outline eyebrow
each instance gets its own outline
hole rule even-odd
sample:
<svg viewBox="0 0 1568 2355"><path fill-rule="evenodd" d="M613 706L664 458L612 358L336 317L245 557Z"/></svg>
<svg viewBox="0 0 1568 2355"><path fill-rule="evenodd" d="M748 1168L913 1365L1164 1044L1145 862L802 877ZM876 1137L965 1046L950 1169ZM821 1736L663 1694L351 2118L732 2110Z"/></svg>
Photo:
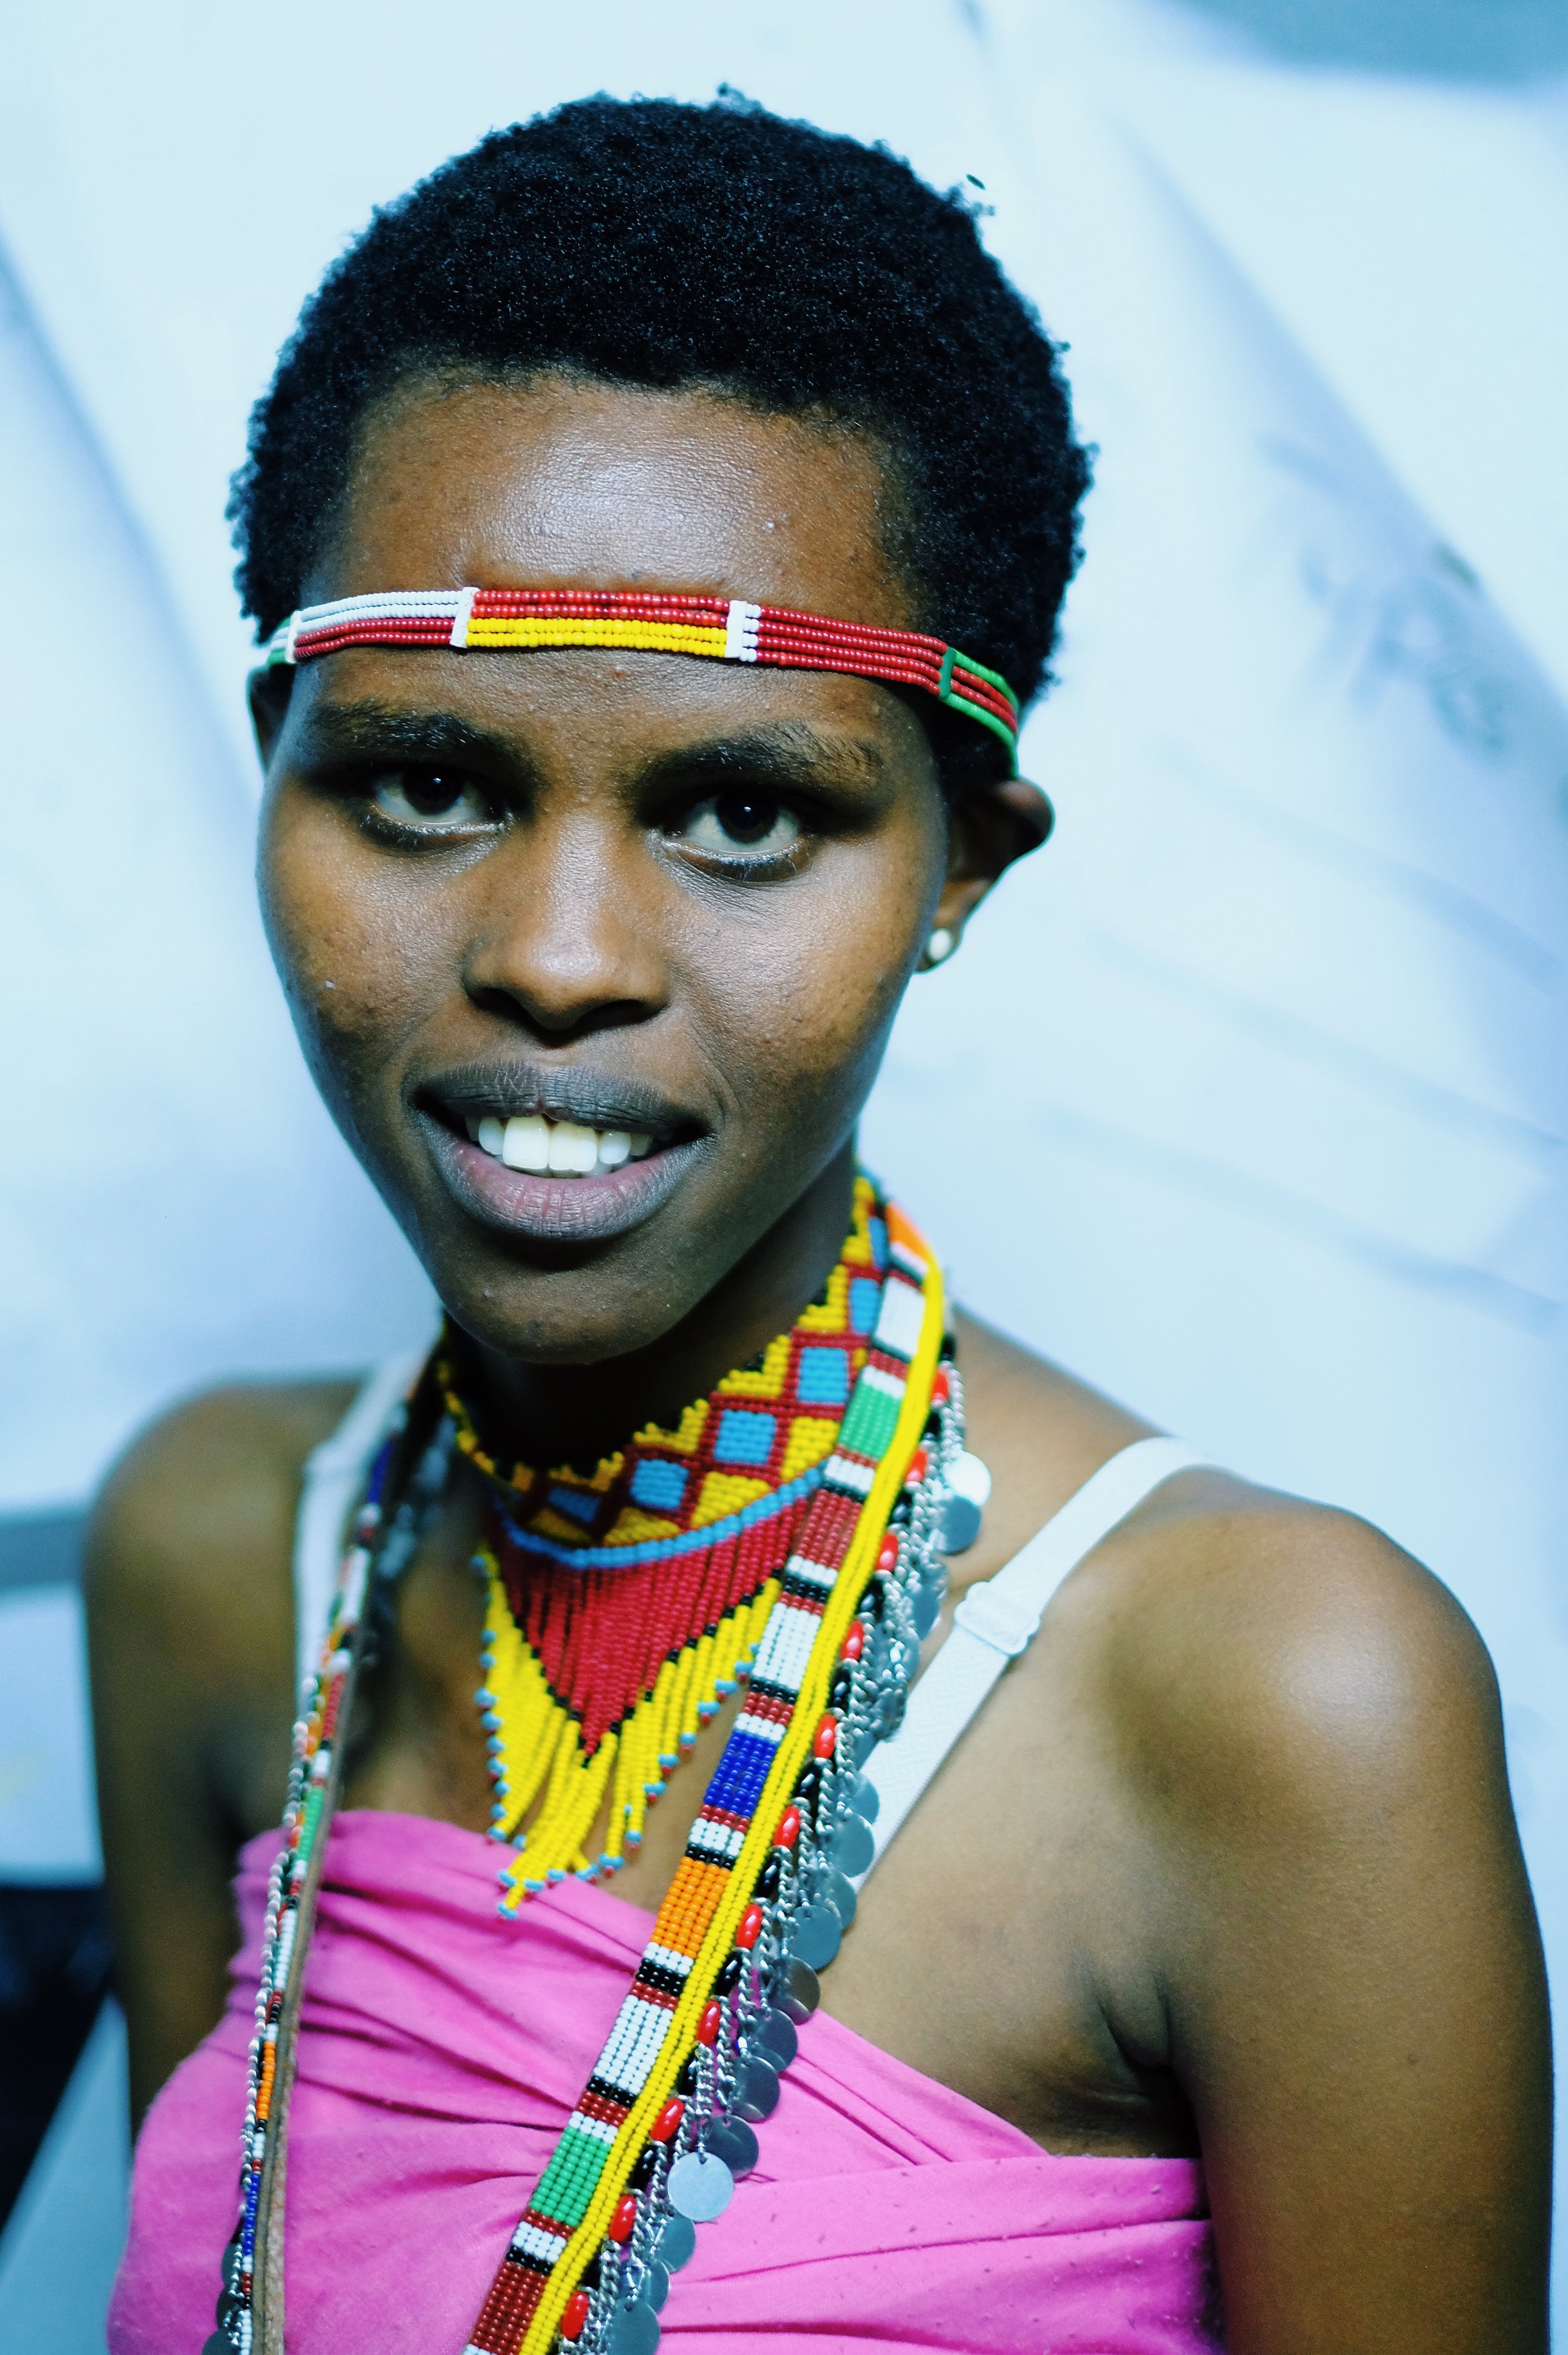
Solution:
<svg viewBox="0 0 1568 2355"><path fill-rule="evenodd" d="M518 779L532 779L536 766L516 741L443 710L406 710L368 699L348 703L323 700L315 704L303 722L297 753L308 763L326 758L349 762L399 759L432 764L480 758ZM887 764L880 747L854 735L825 735L807 722L789 720L728 732L656 753L643 766L637 782L655 785L674 780L720 783L764 769L770 776L804 788L833 779L869 785L880 781Z"/></svg>
<svg viewBox="0 0 1568 2355"><path fill-rule="evenodd" d="M805 788L832 777L871 784L880 779L887 762L878 747L853 736L824 735L805 722L785 721L717 737L656 755L643 771L645 780L656 783L671 779L722 783L737 774L764 770L776 779Z"/></svg>
<svg viewBox="0 0 1568 2355"><path fill-rule="evenodd" d="M303 722L299 750L308 761L325 757L384 761L390 757L435 762L482 755L516 771L521 764L517 748L504 738L446 711L407 711L369 699L348 703L324 700L315 704Z"/></svg>

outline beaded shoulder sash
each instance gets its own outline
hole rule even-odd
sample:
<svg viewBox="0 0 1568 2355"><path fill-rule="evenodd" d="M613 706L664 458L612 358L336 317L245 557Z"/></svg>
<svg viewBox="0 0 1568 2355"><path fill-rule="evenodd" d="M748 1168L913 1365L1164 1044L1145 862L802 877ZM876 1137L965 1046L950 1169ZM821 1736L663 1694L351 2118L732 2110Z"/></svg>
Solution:
<svg viewBox="0 0 1568 2355"><path fill-rule="evenodd" d="M596 1476L531 1476L479 1559L490 1590L481 1701L492 1746L493 1831L505 1839L539 1802L517 1857L501 1870L503 1913L570 1869L592 1879L614 1868L648 1801L729 1681L746 1681L747 1693L612 2032L508 2245L470 2335L465 2355L543 2355L559 2340L601 2355L653 2355L669 2279L759 2153L753 2126L770 2114L817 1984L856 1909L851 1878L869 1862L875 1797L859 1772L872 1745L894 1731L940 1596L942 1518L962 1440L961 1392L944 1353L941 1278L921 1238L891 1206L882 1220L865 1189L843 1261L837 1350L853 1381L820 1455L784 1479L790 1433L831 1371L806 1362L828 1339L835 1294L709 1401L701 1430L646 1433ZM305 1945L341 1768L340 1743L375 1593L400 1572L444 1489L454 1444L496 1476L470 1424L448 1412L390 1508L393 1463L407 1447L407 1409L379 1450L344 1560L319 1670L297 1729L283 1849L272 1878L242 2150L240 2224L226 2254L218 2326L205 2355L283 2355L283 2210L287 2105ZM620 1579L645 1546L687 1569L680 1639L655 1663L634 1644L598 1667L588 1707L566 1621L574 1598L532 1572ZM729 1417L762 1419L775 1402L772 1453L738 1473L722 1435ZM622 1517L657 1509L655 1482L634 1485L647 1464L686 1471L688 1487L666 1481L663 1518L680 1525L649 1537ZM581 1842L611 1796L606 1847L591 1863ZM737 1501L714 1478L750 1478L767 1490ZM596 1616L586 1584L575 1600L580 1627ZM564 1501L573 1490L596 1497L592 1517ZM699 1518L706 1495L729 1508Z"/></svg>

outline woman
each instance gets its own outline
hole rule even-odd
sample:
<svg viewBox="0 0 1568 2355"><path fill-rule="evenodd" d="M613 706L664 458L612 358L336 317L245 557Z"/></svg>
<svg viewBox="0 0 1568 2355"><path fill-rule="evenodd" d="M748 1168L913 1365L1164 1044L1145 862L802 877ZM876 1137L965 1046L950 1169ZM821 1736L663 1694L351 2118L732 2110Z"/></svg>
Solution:
<svg viewBox="0 0 1568 2355"><path fill-rule="evenodd" d="M252 698L267 781L260 881L275 957L323 1093L429 1268L449 1321L426 1367L357 1385L272 1387L197 1400L143 1438L109 1485L97 1521L91 1590L103 1820L142 2135L113 2349L651 2349L665 2333L992 2348L1534 2350L1541 2348L1549 2131L1543 1980L1484 1650L1447 1593L1365 1525L1204 1469L1120 1408L944 1304L933 1254L856 1169L854 1127L909 978L951 954L993 880L1049 831L1044 798L1011 773L1016 710L1043 681L1086 474L1050 343L981 249L969 214L888 157L747 108L591 101L487 140L376 220L308 308L258 414L236 501L242 592L268 651ZM298 1639L318 1662L287 1777Z"/></svg>

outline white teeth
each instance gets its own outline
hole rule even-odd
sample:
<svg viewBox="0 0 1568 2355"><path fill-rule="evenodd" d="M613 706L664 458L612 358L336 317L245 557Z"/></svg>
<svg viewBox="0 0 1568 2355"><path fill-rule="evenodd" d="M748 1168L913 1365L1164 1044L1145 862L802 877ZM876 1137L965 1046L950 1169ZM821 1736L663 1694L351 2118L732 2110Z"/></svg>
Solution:
<svg viewBox="0 0 1568 2355"><path fill-rule="evenodd" d="M597 1160L598 1138L593 1129L574 1123L564 1122L555 1124L549 1135L549 1158L551 1173L584 1175L592 1171Z"/></svg>
<svg viewBox="0 0 1568 2355"><path fill-rule="evenodd" d="M509 1167L537 1174L580 1176L613 1170L647 1155L654 1142L651 1133L615 1129L603 1132L570 1121L552 1122L537 1114L503 1119L497 1116L466 1116L464 1124L471 1139Z"/></svg>
<svg viewBox="0 0 1568 2355"><path fill-rule="evenodd" d="M550 1166L550 1132L549 1124L539 1115L513 1117L507 1122L501 1156L508 1167L532 1172L542 1172Z"/></svg>

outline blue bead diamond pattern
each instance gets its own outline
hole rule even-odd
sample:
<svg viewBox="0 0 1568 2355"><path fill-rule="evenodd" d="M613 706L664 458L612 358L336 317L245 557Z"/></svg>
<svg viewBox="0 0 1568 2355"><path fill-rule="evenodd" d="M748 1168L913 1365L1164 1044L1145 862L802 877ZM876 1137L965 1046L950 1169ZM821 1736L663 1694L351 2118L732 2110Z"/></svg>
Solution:
<svg viewBox="0 0 1568 2355"><path fill-rule="evenodd" d="M849 1394L849 1377L847 1355L842 1349L827 1348L804 1348L800 1354L797 1374L797 1397L801 1405L843 1406Z"/></svg>
<svg viewBox="0 0 1568 2355"><path fill-rule="evenodd" d="M857 1334L869 1335L875 1328L880 1303L881 1286L875 1279L856 1278L851 1280L848 1287L850 1324Z"/></svg>
<svg viewBox="0 0 1568 2355"><path fill-rule="evenodd" d="M635 1503L647 1509L668 1512L678 1510L684 1499L688 1476L685 1468L666 1460L645 1459L635 1465L630 1484L629 1493Z"/></svg>
<svg viewBox="0 0 1568 2355"><path fill-rule="evenodd" d="M723 1412L711 1454L715 1464L765 1465L772 1453L775 1433L775 1420L770 1413L731 1410Z"/></svg>
<svg viewBox="0 0 1568 2355"><path fill-rule="evenodd" d="M552 1507L585 1525L591 1525L599 1512L602 1500L597 1495L587 1495L556 1486L549 1491L547 1502Z"/></svg>

